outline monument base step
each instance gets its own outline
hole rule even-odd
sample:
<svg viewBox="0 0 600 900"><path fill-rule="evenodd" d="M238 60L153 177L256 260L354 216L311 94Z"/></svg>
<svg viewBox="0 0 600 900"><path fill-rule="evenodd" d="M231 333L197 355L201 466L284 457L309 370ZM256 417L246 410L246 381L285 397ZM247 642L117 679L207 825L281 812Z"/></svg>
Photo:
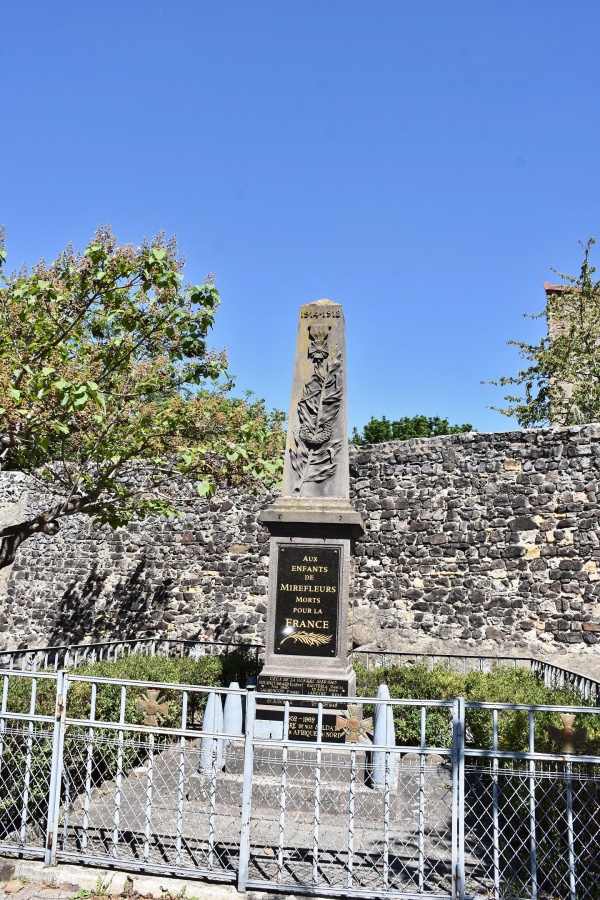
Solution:
<svg viewBox="0 0 600 900"><path fill-rule="evenodd" d="M320 775L321 782L331 782L341 784L348 784L351 776L351 754L347 751L339 751L328 749L321 750ZM291 779L303 779L314 776L316 761L315 749L307 750L289 746L287 754L286 776ZM254 752L254 773L280 778L283 770L283 748L276 747L258 748ZM226 757L225 769L228 774L242 774L244 769L244 748L237 745L228 747ZM357 769L357 782L363 785L368 778L366 774L367 753L361 748L355 751L355 765Z"/></svg>
<svg viewBox="0 0 600 900"><path fill-rule="evenodd" d="M216 789L215 804L231 804L232 797L241 797L241 788L242 776L234 774L221 773L217 779L216 786L211 786L210 777L205 775L193 775L189 777L187 799L192 805L199 804L204 810L209 802L212 790ZM252 781L252 806L255 811L260 809L262 818L277 818L280 813L282 794L282 786L281 779L273 775L262 775ZM348 783L336 784L330 781L321 781L319 793L319 808L322 815L335 815L348 813L349 793ZM315 808L315 783L301 780L288 779L286 783L285 796L285 805L287 810L305 813L313 812ZM356 786L353 792L355 808L363 816L381 817L384 804L384 792L368 787L363 783ZM391 795L392 806L396 805L398 796L395 790Z"/></svg>

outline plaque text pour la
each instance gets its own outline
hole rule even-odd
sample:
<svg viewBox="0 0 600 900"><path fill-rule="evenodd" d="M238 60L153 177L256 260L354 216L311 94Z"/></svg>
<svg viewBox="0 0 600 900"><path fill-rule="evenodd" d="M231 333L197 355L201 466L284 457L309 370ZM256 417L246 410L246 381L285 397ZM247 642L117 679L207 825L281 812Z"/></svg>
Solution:
<svg viewBox="0 0 600 900"><path fill-rule="evenodd" d="M340 569L340 550L336 547L312 546L303 545L278 546L274 653L292 656L304 656L335 657L337 652L338 604Z"/></svg>

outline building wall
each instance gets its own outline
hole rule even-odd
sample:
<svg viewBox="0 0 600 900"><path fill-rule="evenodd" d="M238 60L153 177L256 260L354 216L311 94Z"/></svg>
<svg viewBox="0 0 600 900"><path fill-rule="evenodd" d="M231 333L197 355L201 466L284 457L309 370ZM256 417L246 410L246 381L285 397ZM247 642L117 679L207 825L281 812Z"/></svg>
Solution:
<svg viewBox="0 0 600 900"><path fill-rule="evenodd" d="M352 632L355 645L369 644L408 650L421 638L459 642L466 649L490 640L504 651L511 647L581 649L600 641L600 424L562 429L542 429L490 434L465 434L352 449L350 463L352 501L363 514L367 531L356 547ZM187 503L179 520L147 520L116 531L94 528L84 516L67 520L57 537L40 536L24 544L14 565L0 579L0 647L148 636L261 641L265 626L268 562L268 535L257 523L258 512L271 496L248 496L232 490L220 492L213 500ZM17 472L0 475L0 519L36 508L40 501L39 489Z"/></svg>

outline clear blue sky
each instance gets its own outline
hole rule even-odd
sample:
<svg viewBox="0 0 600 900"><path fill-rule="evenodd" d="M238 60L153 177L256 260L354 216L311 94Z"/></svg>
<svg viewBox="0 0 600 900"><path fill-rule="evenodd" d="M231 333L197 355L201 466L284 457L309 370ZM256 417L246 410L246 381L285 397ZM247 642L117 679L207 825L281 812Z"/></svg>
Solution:
<svg viewBox="0 0 600 900"><path fill-rule="evenodd" d="M550 266L576 274L580 263L579 241L600 233L599 123L599 0L432 0L425 2L390 0L105 0L100 4L71 0L4 0L0 34L2 99L0 219L7 226L9 267L52 257L70 241L83 248L99 223L110 222L120 240L134 242L161 229L178 234L192 282L213 270L223 299L213 343L226 347L240 390L250 388L271 406L288 409L298 306L322 296L343 303L347 326L350 423L362 426L371 415L439 414L486 431L514 427L513 421L485 408L502 394L479 380L516 372L519 357L505 340L536 337L542 327L521 316L542 309Z"/></svg>

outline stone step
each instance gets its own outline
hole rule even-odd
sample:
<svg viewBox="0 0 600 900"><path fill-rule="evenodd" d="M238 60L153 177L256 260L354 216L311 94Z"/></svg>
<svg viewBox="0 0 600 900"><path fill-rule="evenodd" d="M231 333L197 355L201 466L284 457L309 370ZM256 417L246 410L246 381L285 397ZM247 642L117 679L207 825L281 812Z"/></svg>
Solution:
<svg viewBox="0 0 600 900"><path fill-rule="evenodd" d="M259 810L265 818L274 819L279 817L282 792L281 777L263 775L252 780L252 810ZM332 782L322 782L320 786L319 799L320 814L324 816L347 814L349 806L349 784L336 784ZM313 812L315 808L315 786L313 781L305 782L290 779L286 784L286 808L289 814L295 811ZM362 817L368 816L383 820L384 808L383 791L375 790L362 784L357 784L353 794L356 814ZM216 780L215 801L218 806L233 805L237 800L241 805L242 785L241 776L221 773ZM197 804L205 810L210 800L212 787L210 776L200 775L191 775L188 781L187 800L192 804ZM394 810L398 805L398 795L392 792L391 799Z"/></svg>

